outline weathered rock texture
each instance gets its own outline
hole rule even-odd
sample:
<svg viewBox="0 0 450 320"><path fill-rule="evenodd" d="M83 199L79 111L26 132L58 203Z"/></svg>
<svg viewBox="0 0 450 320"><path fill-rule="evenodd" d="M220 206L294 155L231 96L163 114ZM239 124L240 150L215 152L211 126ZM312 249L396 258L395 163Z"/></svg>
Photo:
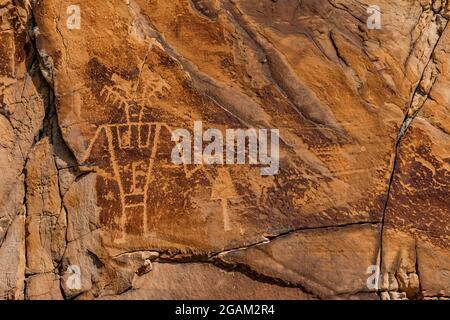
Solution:
<svg viewBox="0 0 450 320"><path fill-rule="evenodd" d="M450 34L450 3L445 0L364 1L348 0L100 0L0 0L0 299L444 299L450 297ZM190 129L200 119L207 128L275 128L280 130L280 173L262 177L256 165L173 165L171 133L178 128ZM381 29L368 29L367 6L378 5L381 9ZM377 267L381 269L378 287L367 285ZM73 27L77 17L72 5L80 9L80 28Z"/></svg>

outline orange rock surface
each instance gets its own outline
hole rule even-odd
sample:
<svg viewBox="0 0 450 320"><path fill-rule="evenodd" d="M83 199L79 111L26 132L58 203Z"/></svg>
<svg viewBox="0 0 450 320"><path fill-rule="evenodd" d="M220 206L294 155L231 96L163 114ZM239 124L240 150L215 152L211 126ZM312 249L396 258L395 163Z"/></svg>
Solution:
<svg viewBox="0 0 450 320"><path fill-rule="evenodd" d="M0 1L0 299L449 299L450 295L450 63L450 2L438 0L376 1L381 11L379 28L371 28L371 1L339 0L114 0L110 1L72 0ZM192 131L198 120L207 129L275 129L279 131L279 173L261 176L261 164L174 164L172 136L177 129ZM379 273L375 287L370 280Z"/></svg>

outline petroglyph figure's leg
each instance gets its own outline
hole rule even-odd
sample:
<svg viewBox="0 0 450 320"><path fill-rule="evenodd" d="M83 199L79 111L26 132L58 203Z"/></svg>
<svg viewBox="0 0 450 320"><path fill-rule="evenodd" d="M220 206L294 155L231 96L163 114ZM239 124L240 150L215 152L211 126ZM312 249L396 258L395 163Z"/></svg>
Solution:
<svg viewBox="0 0 450 320"><path fill-rule="evenodd" d="M230 223L230 221L228 209L228 200L226 199L221 199L222 212L224 225L224 231L231 231L232 229Z"/></svg>

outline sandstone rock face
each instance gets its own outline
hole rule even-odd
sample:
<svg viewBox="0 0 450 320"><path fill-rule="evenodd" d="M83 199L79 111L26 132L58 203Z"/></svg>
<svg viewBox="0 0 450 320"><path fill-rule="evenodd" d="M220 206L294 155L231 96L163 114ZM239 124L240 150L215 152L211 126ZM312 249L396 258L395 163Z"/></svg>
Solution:
<svg viewBox="0 0 450 320"><path fill-rule="evenodd" d="M444 299L450 297L450 51L450 2L438 0L377 1L333 0L121 0L103 1L81 0L0 0L0 299ZM177 128L193 134L201 120L202 131L236 129L277 129L279 141L279 171L265 176L262 164L246 159L245 164L196 162L178 164L173 159Z"/></svg>

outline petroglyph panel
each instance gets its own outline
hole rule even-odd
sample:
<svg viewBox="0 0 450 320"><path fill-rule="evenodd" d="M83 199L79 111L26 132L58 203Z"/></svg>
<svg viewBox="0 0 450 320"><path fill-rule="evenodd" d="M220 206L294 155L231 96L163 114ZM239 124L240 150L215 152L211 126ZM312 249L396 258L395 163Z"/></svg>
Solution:
<svg viewBox="0 0 450 320"><path fill-rule="evenodd" d="M344 239L353 224L373 226L370 243L372 264L382 246L381 237L385 213L390 212L388 195L403 199L402 192L392 180L396 155L400 147L397 143L409 121L404 114L415 113L427 96L411 96L428 92L440 69L430 62L446 21L444 8L431 8L414 1L403 4L382 1L379 5L383 12L381 29L368 27L366 5L350 1L345 6L329 1L186 1L141 0L97 2L81 0L81 29L66 28L65 19L48 19L66 15L67 1L56 4L52 0L35 4L33 11L39 31L36 41L45 74L53 77L56 111L62 136L75 158L83 177L95 184L95 199L89 199L89 209L95 201L95 210L81 216L98 217L98 224L90 221L84 240L72 244L65 264L90 264L93 259L73 254L77 245L91 252L103 251L95 247L98 239L107 253L100 255L98 265L113 273L104 258L132 251L164 252L163 259L186 254L208 256L220 251L254 245L296 230L342 228ZM261 164L177 164L172 162L172 132L181 128L192 134L197 120L202 122L203 130L216 129L223 133L228 129L278 129L280 141L280 169L277 175L261 176ZM122 292L130 281L129 271L123 271L123 280L113 293ZM423 240L441 247L445 242L432 240L432 231L422 232ZM442 126L442 122L432 113L430 122ZM441 200L439 215L449 212ZM415 30L413 38L404 35L402 30ZM83 198L71 208L83 207ZM444 229L433 228L433 232L442 233ZM436 102L446 100L436 94Z"/></svg>
<svg viewBox="0 0 450 320"><path fill-rule="evenodd" d="M328 92L323 95L300 88L306 83L319 82L309 77L314 74L333 74L320 80L326 85L347 79L333 63L322 61L314 71L290 61L273 60L270 65L251 63L253 57L264 54L256 50L252 39L254 22L242 20L238 40L233 40L230 28L240 18L238 12L250 10L249 19L260 19L251 8L242 4L231 5L229 14L217 11L222 20L206 22L187 1L179 1L184 14L174 20L168 16L176 8L172 3L132 1L128 6L118 0L115 9L106 4L95 5L105 18L92 16L89 2L82 2L85 29L81 32L61 28L65 46L76 49L79 54L60 58L58 62L71 68L68 72L58 72L57 103L63 134L84 170L94 170L97 174L97 192L101 223L121 245L176 246L202 250L215 250L264 240L265 236L298 228L342 224L363 221L380 221L384 204L391 150L395 141L392 137L402 117L400 112L384 108L375 113L368 111L359 98L345 90L342 102L354 109L350 118L348 112L342 113ZM175 147L170 134L179 127L191 131L195 121L203 121L204 129L275 128L280 130L280 171L278 175L261 177L259 165L175 165L171 161L171 151ZM292 84L298 87L309 106L298 102L284 82L279 86L271 84L271 76L277 78L275 69L290 68ZM272 50L261 44L263 52L282 52L291 58L292 51L286 49L274 38ZM48 41L44 49L50 56L64 49L59 41ZM315 48L309 47L301 51L299 58L306 60L315 53ZM192 31L183 27L184 19L189 18L196 26ZM111 41L97 43L94 36L111 35ZM366 90L375 92L381 79L376 79ZM43 4L41 8L58 15L58 9ZM76 92L68 85L71 81L83 84ZM243 54L237 59L235 52L252 52L253 56ZM197 45L199 40L211 44L208 48ZM316 108L321 111L313 117L309 108ZM271 37L270 24L262 31ZM42 23L43 32L52 26ZM46 32L37 37L44 41ZM381 134L373 135L374 126ZM369 63L360 57L359 63ZM133 25L131 29L118 26ZM372 161L370 166L360 165ZM163 31L164 38L157 35Z"/></svg>
<svg viewBox="0 0 450 320"><path fill-rule="evenodd" d="M0 0L0 299L70 299L192 297L222 298L449 299L449 150L449 36L450 2L437 0L380 1L332 0L106 0L42 0L30 1ZM265 161L264 146L271 150L270 161ZM246 138L233 137L233 133L248 134ZM240 143L235 154L229 150Z"/></svg>

